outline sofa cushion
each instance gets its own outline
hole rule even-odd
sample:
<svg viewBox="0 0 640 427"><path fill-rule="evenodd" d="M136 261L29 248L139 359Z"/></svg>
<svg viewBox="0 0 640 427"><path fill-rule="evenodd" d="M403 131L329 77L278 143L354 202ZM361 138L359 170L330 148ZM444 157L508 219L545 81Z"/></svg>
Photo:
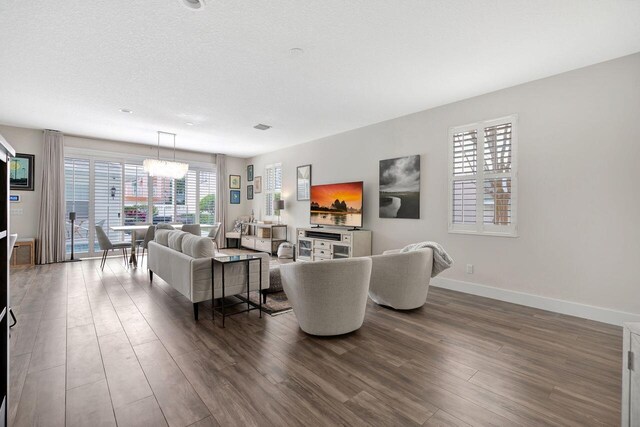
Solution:
<svg viewBox="0 0 640 427"><path fill-rule="evenodd" d="M213 241L208 237L201 237L190 234L186 234L182 239L182 253L193 258L210 258L215 255Z"/></svg>
<svg viewBox="0 0 640 427"><path fill-rule="evenodd" d="M168 238L168 247L179 252L182 252L182 240L187 233L182 231L174 230L176 231L171 231Z"/></svg>
<svg viewBox="0 0 640 427"><path fill-rule="evenodd" d="M155 233L155 235L154 240L159 244L164 246L168 246L168 242L169 234L173 232L172 230L162 229L157 229Z"/></svg>

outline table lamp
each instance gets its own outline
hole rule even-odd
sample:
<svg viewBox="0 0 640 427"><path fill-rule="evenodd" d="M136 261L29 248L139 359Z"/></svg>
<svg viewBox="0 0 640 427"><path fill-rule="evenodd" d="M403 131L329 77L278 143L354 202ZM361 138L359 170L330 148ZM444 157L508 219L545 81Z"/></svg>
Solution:
<svg viewBox="0 0 640 427"><path fill-rule="evenodd" d="M284 200L283 200L279 199L281 200L274 200L273 205L273 207L274 211L278 210L278 225L280 225L280 211L283 210L284 210L285 206Z"/></svg>

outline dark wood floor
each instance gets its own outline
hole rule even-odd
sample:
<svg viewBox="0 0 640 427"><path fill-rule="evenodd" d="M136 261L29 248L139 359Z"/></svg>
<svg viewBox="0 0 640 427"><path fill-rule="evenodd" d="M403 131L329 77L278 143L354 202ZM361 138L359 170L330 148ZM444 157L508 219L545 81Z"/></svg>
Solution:
<svg viewBox="0 0 640 427"><path fill-rule="evenodd" d="M126 270L120 259L112 258L101 273L98 261L43 266L12 271L12 302L19 321L11 337L11 425L127 426L304 425L404 425L447 426L486 425L501 426L524 425L620 425L621 328L435 288L430 290L427 306L412 312L395 312L370 303L362 329L344 337L320 339L308 336L299 330L293 313L259 319L256 312L230 317L224 330L212 323L209 310L200 309L201 322L193 322L191 304L161 280L149 283L145 268Z"/></svg>

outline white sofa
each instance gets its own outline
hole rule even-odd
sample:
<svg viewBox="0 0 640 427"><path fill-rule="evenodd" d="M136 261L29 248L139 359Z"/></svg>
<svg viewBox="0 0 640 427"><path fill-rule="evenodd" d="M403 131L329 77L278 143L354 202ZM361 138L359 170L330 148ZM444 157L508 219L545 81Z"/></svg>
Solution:
<svg viewBox="0 0 640 427"><path fill-rule="evenodd" d="M372 263L369 258L362 257L337 260L332 260L313 262L297 262L280 265L280 272L284 290L291 304L301 329L308 334L322 336L329 336L345 334L359 329L364 321Z"/></svg>
<svg viewBox="0 0 640 427"><path fill-rule="evenodd" d="M151 282L155 273L193 303L194 317L198 320L198 302L212 300L211 270L212 258L215 253L214 245L210 237L201 237L177 230L157 230L153 241L149 242L148 249L148 261L149 275ZM246 263L235 263L225 267L225 296L237 295L246 291ZM269 255L264 253L256 254L262 258L262 289L269 288ZM255 262L251 265L249 281L251 291L259 291L259 269ZM214 284L214 299L222 297L221 267L216 266Z"/></svg>
<svg viewBox="0 0 640 427"><path fill-rule="evenodd" d="M433 265L433 250L428 248L402 253L399 249L386 251L381 255L372 256L372 270L369 291L370 298L378 304L400 310L406 310L418 308L425 304Z"/></svg>

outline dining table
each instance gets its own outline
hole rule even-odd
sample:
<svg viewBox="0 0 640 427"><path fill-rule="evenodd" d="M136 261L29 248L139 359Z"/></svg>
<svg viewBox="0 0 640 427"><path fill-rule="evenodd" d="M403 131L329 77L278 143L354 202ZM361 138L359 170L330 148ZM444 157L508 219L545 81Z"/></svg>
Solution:
<svg viewBox="0 0 640 427"><path fill-rule="evenodd" d="M145 235L148 228L153 224L132 224L128 225L110 226L110 230L118 232L131 232L131 254L129 258L129 262L132 266L137 267L136 245L137 235L140 234ZM184 224L180 223L167 223L174 228L180 230ZM205 230L213 228L213 224L200 224L201 229Z"/></svg>

